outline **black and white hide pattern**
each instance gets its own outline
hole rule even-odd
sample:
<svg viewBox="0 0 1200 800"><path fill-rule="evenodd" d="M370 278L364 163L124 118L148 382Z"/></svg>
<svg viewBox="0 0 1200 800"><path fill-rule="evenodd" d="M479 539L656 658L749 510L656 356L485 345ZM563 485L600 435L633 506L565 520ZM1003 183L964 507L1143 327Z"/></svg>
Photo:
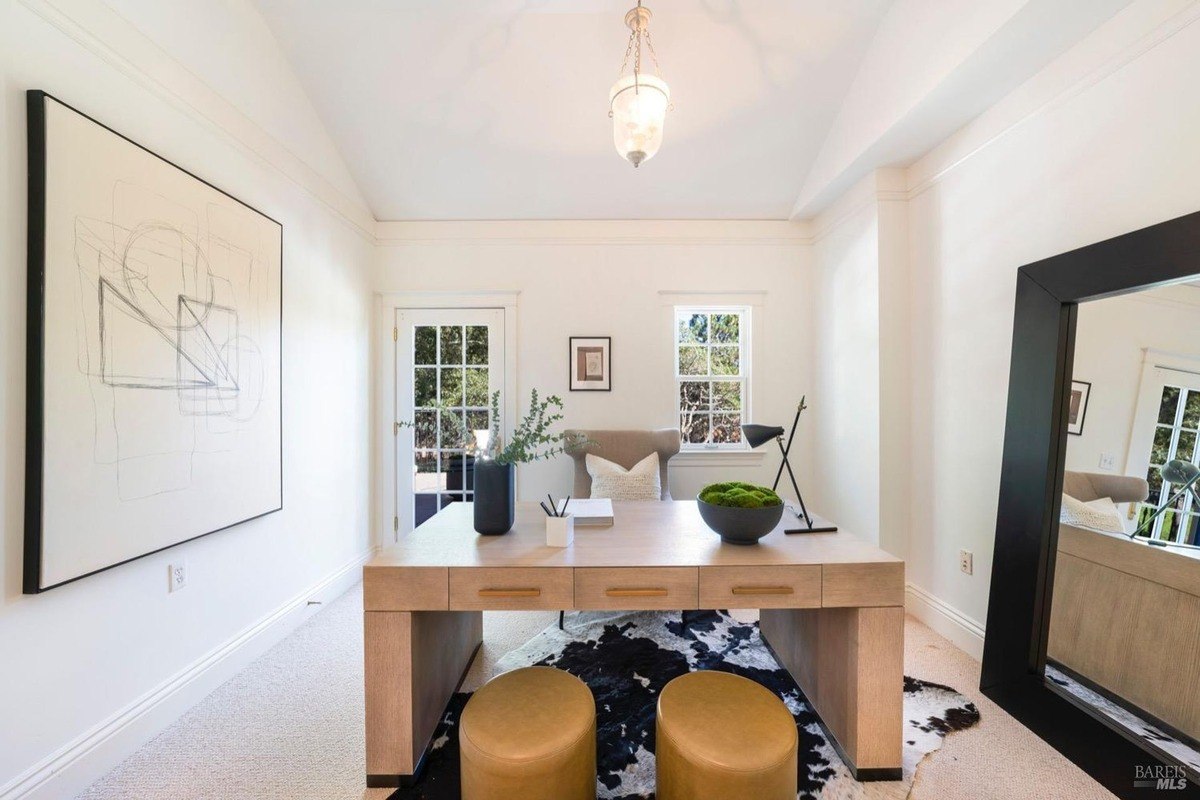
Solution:
<svg viewBox="0 0 1200 800"><path fill-rule="evenodd" d="M903 778L893 782L859 783L853 779L829 742L806 698L761 639L757 623L739 621L724 611L692 611L684 623L679 612L580 612L568 615L565 631L553 625L498 660L496 674L532 665L552 666L579 676L590 688L597 704L598 796L602 800L649 800L655 796L654 715L659 692L670 680L689 671L718 670L741 675L762 684L780 697L795 718L799 735L798 800L840 800L905 797L920 760L938 748L947 734L976 725L980 715L972 703L951 688L905 676ZM458 721L469 694L455 694L435 734L423 773L415 785L398 791L388 800L455 800L459 799Z"/></svg>

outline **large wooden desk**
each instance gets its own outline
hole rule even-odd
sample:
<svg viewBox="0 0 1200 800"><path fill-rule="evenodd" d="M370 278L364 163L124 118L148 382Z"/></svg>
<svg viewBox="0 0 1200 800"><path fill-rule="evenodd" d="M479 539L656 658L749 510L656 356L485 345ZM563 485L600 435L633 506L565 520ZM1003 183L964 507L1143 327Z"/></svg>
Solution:
<svg viewBox="0 0 1200 800"><path fill-rule="evenodd" d="M900 778L901 758L904 562L847 532L783 535L782 525L754 546L726 545L702 523L694 501L615 503L615 525L607 528L578 528L571 548L546 547L544 514L535 503L519 503L514 529L501 537L478 536L472 529L472 505L456 502L380 554L364 567L367 784L396 787L417 773L438 720L482 640L482 610L760 608L762 634L812 702L851 770L862 780Z"/></svg>

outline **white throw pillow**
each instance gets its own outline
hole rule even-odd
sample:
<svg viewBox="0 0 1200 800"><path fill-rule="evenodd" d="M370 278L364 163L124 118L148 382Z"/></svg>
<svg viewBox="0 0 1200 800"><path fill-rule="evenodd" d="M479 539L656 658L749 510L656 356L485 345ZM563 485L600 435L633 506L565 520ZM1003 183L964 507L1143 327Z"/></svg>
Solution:
<svg viewBox="0 0 1200 800"><path fill-rule="evenodd" d="M656 451L640 461L632 469L627 470L618 464L592 454L587 454L585 460L586 469L592 480L591 498L609 498L615 500L661 500L661 487L658 455Z"/></svg>
<svg viewBox="0 0 1200 800"><path fill-rule="evenodd" d="M1111 498L1104 498L1086 503L1064 493L1060 515L1060 522L1074 526L1109 532L1121 533L1125 532L1119 513Z"/></svg>

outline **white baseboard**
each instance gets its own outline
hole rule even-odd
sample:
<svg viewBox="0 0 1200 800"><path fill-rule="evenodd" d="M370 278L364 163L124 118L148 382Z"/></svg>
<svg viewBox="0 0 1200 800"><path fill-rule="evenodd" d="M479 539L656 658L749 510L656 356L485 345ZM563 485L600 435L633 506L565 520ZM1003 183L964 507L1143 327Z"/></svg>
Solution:
<svg viewBox="0 0 1200 800"><path fill-rule="evenodd" d="M0 800L59 800L74 796L101 777L173 722L187 710L319 611L324 605L309 605L309 601L328 603L360 580L362 567L378 549L372 547L294 597L71 742L0 787Z"/></svg>
<svg viewBox="0 0 1200 800"><path fill-rule="evenodd" d="M906 587L905 605L908 612L939 634L943 636L976 660L982 660L984 637L984 626L962 612L921 588L910 583Z"/></svg>

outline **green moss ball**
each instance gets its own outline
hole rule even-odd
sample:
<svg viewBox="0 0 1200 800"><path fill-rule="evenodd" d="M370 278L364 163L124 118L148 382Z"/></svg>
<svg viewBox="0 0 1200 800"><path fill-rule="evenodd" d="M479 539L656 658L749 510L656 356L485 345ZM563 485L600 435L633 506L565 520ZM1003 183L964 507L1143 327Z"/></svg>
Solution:
<svg viewBox="0 0 1200 800"><path fill-rule="evenodd" d="M776 493L769 488L741 482L725 482L708 485L699 494L701 500L712 505L743 508L758 508L781 505L783 501Z"/></svg>

